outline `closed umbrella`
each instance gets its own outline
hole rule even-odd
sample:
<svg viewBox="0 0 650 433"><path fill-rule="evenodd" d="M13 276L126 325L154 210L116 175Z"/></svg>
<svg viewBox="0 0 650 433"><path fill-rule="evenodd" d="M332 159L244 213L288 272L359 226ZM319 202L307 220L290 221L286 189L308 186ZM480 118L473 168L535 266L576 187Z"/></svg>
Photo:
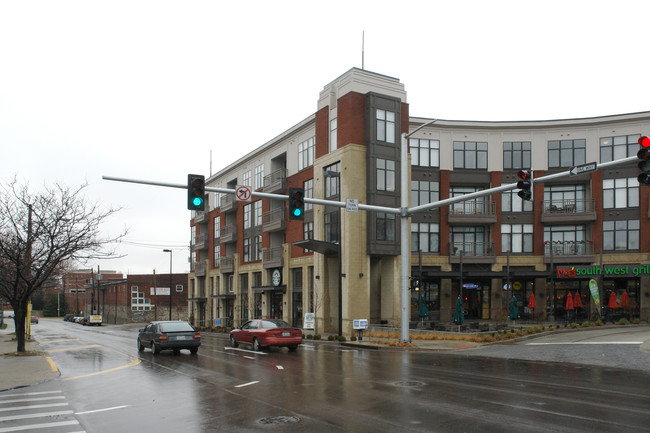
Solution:
<svg viewBox="0 0 650 433"><path fill-rule="evenodd" d="M574 296L573 303L574 308L578 308L583 307L583 304L582 304L580 295L578 291L576 291Z"/></svg>
<svg viewBox="0 0 650 433"><path fill-rule="evenodd" d="M626 291L625 290L622 294L620 302L620 307L623 308L628 308L629 306L629 300L628 295Z"/></svg>
<svg viewBox="0 0 650 433"><path fill-rule="evenodd" d="M531 293L529 299L528 303L528 307L529 309L533 309L536 308L536 303L534 295L534 293Z"/></svg>
<svg viewBox="0 0 650 433"><path fill-rule="evenodd" d="M428 316L428 310L426 305L425 298L424 296L421 296L420 299L418 311L418 316L422 318Z"/></svg>
<svg viewBox="0 0 650 433"><path fill-rule="evenodd" d="M616 294L612 291L610 294L610 296L608 304L608 308L614 309L618 308L618 306L616 300Z"/></svg>
<svg viewBox="0 0 650 433"><path fill-rule="evenodd" d="M518 306L517 297L513 296L510 302L510 304L509 315L510 319L515 320L519 317Z"/></svg>
<svg viewBox="0 0 650 433"><path fill-rule="evenodd" d="M565 308L567 311L571 311L574 310L574 306L573 297L570 293L567 295Z"/></svg>
<svg viewBox="0 0 650 433"><path fill-rule="evenodd" d="M462 325L464 321L464 312L461 297L459 296L456 303L456 308L453 319L453 323L457 325Z"/></svg>

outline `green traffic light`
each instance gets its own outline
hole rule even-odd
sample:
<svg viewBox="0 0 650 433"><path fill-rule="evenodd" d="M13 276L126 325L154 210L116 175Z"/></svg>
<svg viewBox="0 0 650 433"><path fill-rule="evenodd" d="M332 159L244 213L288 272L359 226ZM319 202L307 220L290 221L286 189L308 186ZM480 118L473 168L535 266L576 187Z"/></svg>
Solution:
<svg viewBox="0 0 650 433"><path fill-rule="evenodd" d="M194 197L192 201L193 205L197 207L201 206L203 203L203 198L199 197Z"/></svg>
<svg viewBox="0 0 650 433"><path fill-rule="evenodd" d="M302 213L302 209L296 208L295 210L294 208L293 214L294 216L299 217Z"/></svg>

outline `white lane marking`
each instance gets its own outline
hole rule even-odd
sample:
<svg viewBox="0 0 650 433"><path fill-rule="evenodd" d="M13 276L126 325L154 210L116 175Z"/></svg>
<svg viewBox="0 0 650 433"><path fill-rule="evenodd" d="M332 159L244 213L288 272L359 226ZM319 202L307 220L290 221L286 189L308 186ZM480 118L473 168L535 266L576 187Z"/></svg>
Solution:
<svg viewBox="0 0 650 433"><path fill-rule="evenodd" d="M280 365L276 365L276 368L280 370L283 370L284 368L284 367Z"/></svg>
<svg viewBox="0 0 650 433"><path fill-rule="evenodd" d="M251 381L253 382L243 383L245 384L236 385L235 388L239 388L255 384L259 383L259 381Z"/></svg>
<svg viewBox="0 0 650 433"><path fill-rule="evenodd" d="M17 396L23 396L40 395L62 393L62 391L44 391L42 392L36 392L22 393L18 393L6 395L0 395L0 398L14 397Z"/></svg>
<svg viewBox="0 0 650 433"><path fill-rule="evenodd" d="M79 422L75 420L66 421L47 423L39 424L25 425L13 427L0 428L0 433L16 432L20 432L28 430L33 430L54 427L73 425L79 425Z"/></svg>
<svg viewBox="0 0 650 433"><path fill-rule="evenodd" d="M53 407L68 406L68 403L54 403L50 404L33 405L14 407L4 408L0 408L0 412L12 411L17 410L37 409L48 408Z"/></svg>
<svg viewBox="0 0 650 433"><path fill-rule="evenodd" d="M526 343L526 345L640 345L644 342L551 342L541 343Z"/></svg>
<svg viewBox="0 0 650 433"><path fill-rule="evenodd" d="M230 350L233 351L239 351L243 352L252 353L259 355L267 355L267 353L263 352L257 352L255 351L238 348L234 348L225 346L224 349L228 351Z"/></svg>
<svg viewBox="0 0 650 433"><path fill-rule="evenodd" d="M35 401L40 401L58 399L65 399L65 397L63 396L54 396L52 397L33 398L23 399L7 400L3 400L2 403L19 403Z"/></svg>
<svg viewBox="0 0 650 433"><path fill-rule="evenodd" d="M255 360L256 358L249 356L242 356L247 359Z"/></svg>
<svg viewBox="0 0 650 433"><path fill-rule="evenodd" d="M36 413L19 415L15 415L0 417L0 422L12 421L25 419L47 417L60 416L65 415L69 415L73 414L73 410L66 410L64 411L50 412Z"/></svg>
<svg viewBox="0 0 650 433"><path fill-rule="evenodd" d="M103 412L113 410L120 409L128 407L128 405L121 405L123 406L119 406L101 409L87 411L81 412L76 412L75 415L82 415L100 412Z"/></svg>

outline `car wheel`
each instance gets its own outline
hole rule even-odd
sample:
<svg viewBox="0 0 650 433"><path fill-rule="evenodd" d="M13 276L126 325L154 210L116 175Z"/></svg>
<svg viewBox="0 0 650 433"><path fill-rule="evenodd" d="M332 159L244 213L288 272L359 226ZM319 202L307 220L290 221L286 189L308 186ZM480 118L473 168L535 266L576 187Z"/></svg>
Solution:
<svg viewBox="0 0 650 433"><path fill-rule="evenodd" d="M137 340L137 344L138 352L143 352L145 348L144 347L141 342L139 338Z"/></svg>
<svg viewBox="0 0 650 433"><path fill-rule="evenodd" d="M294 352L292 351L296 351L298 346L296 345L292 346L288 346L289 351Z"/></svg>
<svg viewBox="0 0 650 433"><path fill-rule="evenodd" d="M239 344L238 344L234 335L231 335L230 338L230 343L231 347L236 348L237 348Z"/></svg>
<svg viewBox="0 0 650 433"><path fill-rule="evenodd" d="M189 349L191 354L197 354L198 350L198 348L194 347L195 348L191 348Z"/></svg>
<svg viewBox="0 0 650 433"><path fill-rule="evenodd" d="M256 338L254 338L253 343L253 350L255 351L259 351L261 350L261 346L258 339Z"/></svg>
<svg viewBox="0 0 650 433"><path fill-rule="evenodd" d="M158 345L154 342L152 342L151 348L154 355L158 355L160 353L160 349L159 345Z"/></svg>

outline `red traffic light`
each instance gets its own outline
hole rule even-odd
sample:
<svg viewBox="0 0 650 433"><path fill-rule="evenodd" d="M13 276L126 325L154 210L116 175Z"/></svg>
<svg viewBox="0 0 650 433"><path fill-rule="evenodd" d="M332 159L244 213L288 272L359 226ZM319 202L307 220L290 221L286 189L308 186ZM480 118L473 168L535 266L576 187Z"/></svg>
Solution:
<svg viewBox="0 0 650 433"><path fill-rule="evenodd" d="M531 172L528 170L520 170L517 174L518 177L523 180L529 180L531 176Z"/></svg>
<svg viewBox="0 0 650 433"><path fill-rule="evenodd" d="M643 147L646 148L650 148L650 137L646 136L641 136L638 140L638 144Z"/></svg>

